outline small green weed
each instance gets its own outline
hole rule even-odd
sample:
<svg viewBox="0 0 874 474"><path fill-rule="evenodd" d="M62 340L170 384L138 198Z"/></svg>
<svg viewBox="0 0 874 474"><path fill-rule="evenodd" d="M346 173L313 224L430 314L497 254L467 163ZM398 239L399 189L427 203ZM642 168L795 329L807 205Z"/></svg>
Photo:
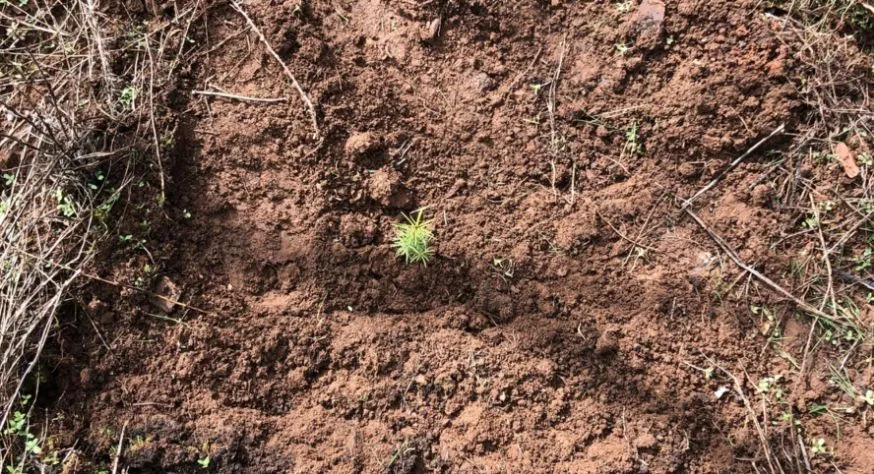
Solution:
<svg viewBox="0 0 874 474"><path fill-rule="evenodd" d="M152 443L153 439L152 435L139 435L129 441L128 446L128 450L131 452L137 452L141 451L146 448Z"/></svg>
<svg viewBox="0 0 874 474"><path fill-rule="evenodd" d="M643 150L639 135L639 126L637 121L632 121L625 129L626 141L623 150L623 155L630 156L638 155L642 154Z"/></svg>
<svg viewBox="0 0 874 474"><path fill-rule="evenodd" d="M139 89L133 86L129 86L124 88L121 92L119 99L119 103L126 109L133 109L136 99L139 94Z"/></svg>
<svg viewBox="0 0 874 474"><path fill-rule="evenodd" d="M867 5L863 5L853 1L847 9L849 23L863 32L869 32L874 31L874 14L871 10L867 9Z"/></svg>
<svg viewBox="0 0 874 474"><path fill-rule="evenodd" d="M621 2L616 4L616 9L618 13L623 14L629 13L632 9L633 5L633 0L625 0Z"/></svg>
<svg viewBox="0 0 874 474"><path fill-rule="evenodd" d="M393 239L392 248L394 248L397 256L403 258L407 264L418 263L426 265L433 255L433 249L429 246L435 237L431 229L432 221L424 219L424 209L420 209L411 215L403 215L404 221L395 225L395 235Z"/></svg>
<svg viewBox="0 0 874 474"><path fill-rule="evenodd" d="M55 190L55 198L57 202L57 207L63 216L69 218L75 217L77 215L77 211L76 206L71 196L67 194L65 195L63 191L60 188Z"/></svg>
<svg viewBox="0 0 874 474"><path fill-rule="evenodd" d="M54 466L60 463L58 453L52 448L53 444L49 442L48 450L43 448L44 441L31 430L29 415L26 410L26 406L30 401L30 395L21 395L19 402L22 408L11 413L5 428L2 432L3 435L18 438L22 444L19 456L8 458L10 464L4 464L4 472L11 474L23 473L31 463L39 463L45 466Z"/></svg>
<svg viewBox="0 0 874 474"><path fill-rule="evenodd" d="M630 47L624 43L618 43L614 45L614 46L618 54L622 56L626 56L630 51L632 47Z"/></svg>
<svg viewBox="0 0 874 474"><path fill-rule="evenodd" d="M210 468L211 462L211 456L209 455L210 449L210 443L205 440L197 451L203 455L199 454L196 461L199 466L205 470Z"/></svg>
<svg viewBox="0 0 874 474"><path fill-rule="evenodd" d="M827 453L827 448L825 444L825 438L818 438L811 441L811 447L810 451L815 455L821 455Z"/></svg>

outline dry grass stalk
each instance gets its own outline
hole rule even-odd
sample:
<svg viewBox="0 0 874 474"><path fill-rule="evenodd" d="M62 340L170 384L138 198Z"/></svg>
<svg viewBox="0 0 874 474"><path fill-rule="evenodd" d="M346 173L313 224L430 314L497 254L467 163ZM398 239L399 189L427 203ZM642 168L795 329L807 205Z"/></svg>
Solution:
<svg viewBox="0 0 874 474"><path fill-rule="evenodd" d="M182 63L187 28L202 12L199 5L180 11L173 21L155 19L145 30L109 23L100 10L107 5L96 0L40 0L28 2L0 2L0 430L5 427L20 395L30 390L60 307L73 298L75 289L94 276L85 271L93 265L97 246L111 230L106 220L113 203L125 199L124 190L135 168L148 168L134 161L137 156L158 161L156 168L161 171L160 150L165 129L155 109L162 104L156 94L173 76L173 67ZM6 440L0 440L0 465L21 453ZM114 182L93 182L97 172ZM160 182L163 197L164 173L154 179ZM123 45L123 57L115 45Z"/></svg>

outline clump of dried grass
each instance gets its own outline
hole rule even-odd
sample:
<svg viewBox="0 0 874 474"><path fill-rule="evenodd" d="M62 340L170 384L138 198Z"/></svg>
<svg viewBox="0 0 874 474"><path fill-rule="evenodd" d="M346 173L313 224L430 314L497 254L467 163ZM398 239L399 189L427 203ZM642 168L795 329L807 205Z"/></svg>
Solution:
<svg viewBox="0 0 874 474"><path fill-rule="evenodd" d="M855 1L820 1L805 0L793 2L791 9L795 14L783 18L786 38L790 44L801 45L794 53L796 58L807 68L807 74L798 80L800 95L814 113L810 118L804 139L798 145L807 145L812 140L830 140L849 131L871 132L874 110L871 105L868 88L873 74L871 56L862 52L861 37L867 28L874 28L874 13ZM848 24L851 34L837 31L837 27ZM870 25L864 23L859 14L870 17Z"/></svg>
<svg viewBox="0 0 874 474"><path fill-rule="evenodd" d="M784 232L793 237L808 236L809 250L789 269L795 281L791 292L802 300L811 302L824 315L816 315L801 351L791 354L799 363L791 390L798 390L818 358L828 356L815 350L832 332L841 340L827 346L839 354L837 365L850 368L863 354L860 349L872 336L871 328L861 322L851 300L859 295L852 280L839 277L853 272L853 244L865 241L864 228L870 228L874 214L866 206L874 201L870 166L863 166L859 188L849 189L834 185L836 175L827 172L827 165L802 174L802 166L825 162L838 143L852 143L860 151L867 150L873 143L874 112L869 95L874 59L863 50L874 26L874 11L866 3L855 0L794 0L778 3L784 7L783 15L769 15L781 31L779 35L797 63L791 78L808 113L796 126L797 132L793 145L776 168L783 176L775 179L778 206L793 216L788 222L804 222L804 228L799 234L796 227ZM814 457L807 447L810 434L807 430L810 416L776 406L767 393L756 394L762 407L759 413L750 412L751 417L766 421L789 416L789 422L762 424L764 435L753 466L772 473L813 472L834 461ZM777 244L791 238L783 236Z"/></svg>
<svg viewBox="0 0 874 474"><path fill-rule="evenodd" d="M176 18L159 22L114 24L103 14L98 0L32 0L0 2L0 205L0 431L5 426L26 383L35 380L41 352L50 336L55 316L93 260L102 237L109 233L108 215L113 203L127 199L126 187L136 169L155 169L160 188L157 205L164 204L164 180L161 158L162 125L156 109L161 105L155 91L172 81L174 69L180 65L188 30L199 12L200 1L177 12ZM4 463L12 450L0 445L0 463ZM93 179L96 174L113 177L113 185Z"/></svg>

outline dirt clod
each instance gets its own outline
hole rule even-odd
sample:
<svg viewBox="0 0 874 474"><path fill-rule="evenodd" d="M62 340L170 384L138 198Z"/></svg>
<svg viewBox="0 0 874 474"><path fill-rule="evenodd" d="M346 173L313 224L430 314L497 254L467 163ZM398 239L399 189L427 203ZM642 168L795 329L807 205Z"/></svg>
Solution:
<svg viewBox="0 0 874 474"><path fill-rule="evenodd" d="M374 149L378 142L377 138L370 132L356 132L349 136L345 144L344 148L346 155L352 158L357 158L361 157Z"/></svg>
<svg viewBox="0 0 874 474"><path fill-rule="evenodd" d="M633 443L636 448L641 449L650 449L656 446L657 442L658 442L655 436L647 432L639 435L635 438Z"/></svg>
<svg viewBox="0 0 874 474"><path fill-rule="evenodd" d="M387 207L395 209L402 209L410 207L412 203L412 197L408 190L402 185L399 173L392 169L386 168L382 168L373 173L369 178L367 185L370 197L377 202Z"/></svg>
<svg viewBox="0 0 874 474"><path fill-rule="evenodd" d="M602 356L609 355L619 350L619 340L615 332L609 331L604 331L599 336L596 343L595 352L597 355Z"/></svg>
<svg viewBox="0 0 874 474"><path fill-rule="evenodd" d="M152 288L153 295L150 294L149 301L155 308L164 313L171 313L176 305L173 301L178 301L180 296L180 291L177 285L169 278L165 276L160 276Z"/></svg>

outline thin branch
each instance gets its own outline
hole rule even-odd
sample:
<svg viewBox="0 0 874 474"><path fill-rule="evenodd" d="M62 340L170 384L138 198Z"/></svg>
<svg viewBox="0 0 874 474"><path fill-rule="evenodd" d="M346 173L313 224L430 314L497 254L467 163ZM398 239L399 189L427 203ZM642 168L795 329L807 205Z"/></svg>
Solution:
<svg viewBox="0 0 874 474"><path fill-rule="evenodd" d="M251 97L222 92L199 90L193 90L192 94L204 96L210 96L242 101L260 103L273 103L288 102L288 97L270 98Z"/></svg>
<svg viewBox="0 0 874 474"><path fill-rule="evenodd" d="M76 270L69 266L44 259L38 256L19 249L20 254L32 259L37 260L40 264L69 271L77 271L78 275L87 279L114 286L140 292L149 296L154 297L171 304L203 314L207 315L211 314L210 312L174 299L169 298L154 292L141 288L135 286L106 279L99 276Z"/></svg>
<svg viewBox="0 0 874 474"><path fill-rule="evenodd" d="M769 278L745 263L740 258L728 245L725 241L700 219L700 217L688 208L682 209L700 226L729 257L736 265L752 275L776 292L795 303L802 310L834 323L839 323L833 317L814 307L797 297L793 295Z"/></svg>
<svg viewBox="0 0 874 474"><path fill-rule="evenodd" d="M126 420L122 428L120 435L119 440L113 462L112 474L117 474L119 464L119 460L122 454L123 448L123 443L128 422Z"/></svg>
<svg viewBox="0 0 874 474"><path fill-rule="evenodd" d="M785 129L785 124L782 124L770 134L755 144L743 154L730 163L728 167L724 170L715 178L697 192L683 203L682 208L684 209L690 206L693 201L717 185L724 177L744 160L765 143L777 134L782 133Z"/></svg>
<svg viewBox="0 0 874 474"><path fill-rule="evenodd" d="M236 0L232 0L231 5L235 10L243 16L250 27L256 34L269 52L282 67L286 75L290 80L299 94L301 99L306 105L308 109L316 137L320 136L320 131L315 107L284 61L280 57L272 47L266 38L251 18L247 14L243 8Z"/></svg>

